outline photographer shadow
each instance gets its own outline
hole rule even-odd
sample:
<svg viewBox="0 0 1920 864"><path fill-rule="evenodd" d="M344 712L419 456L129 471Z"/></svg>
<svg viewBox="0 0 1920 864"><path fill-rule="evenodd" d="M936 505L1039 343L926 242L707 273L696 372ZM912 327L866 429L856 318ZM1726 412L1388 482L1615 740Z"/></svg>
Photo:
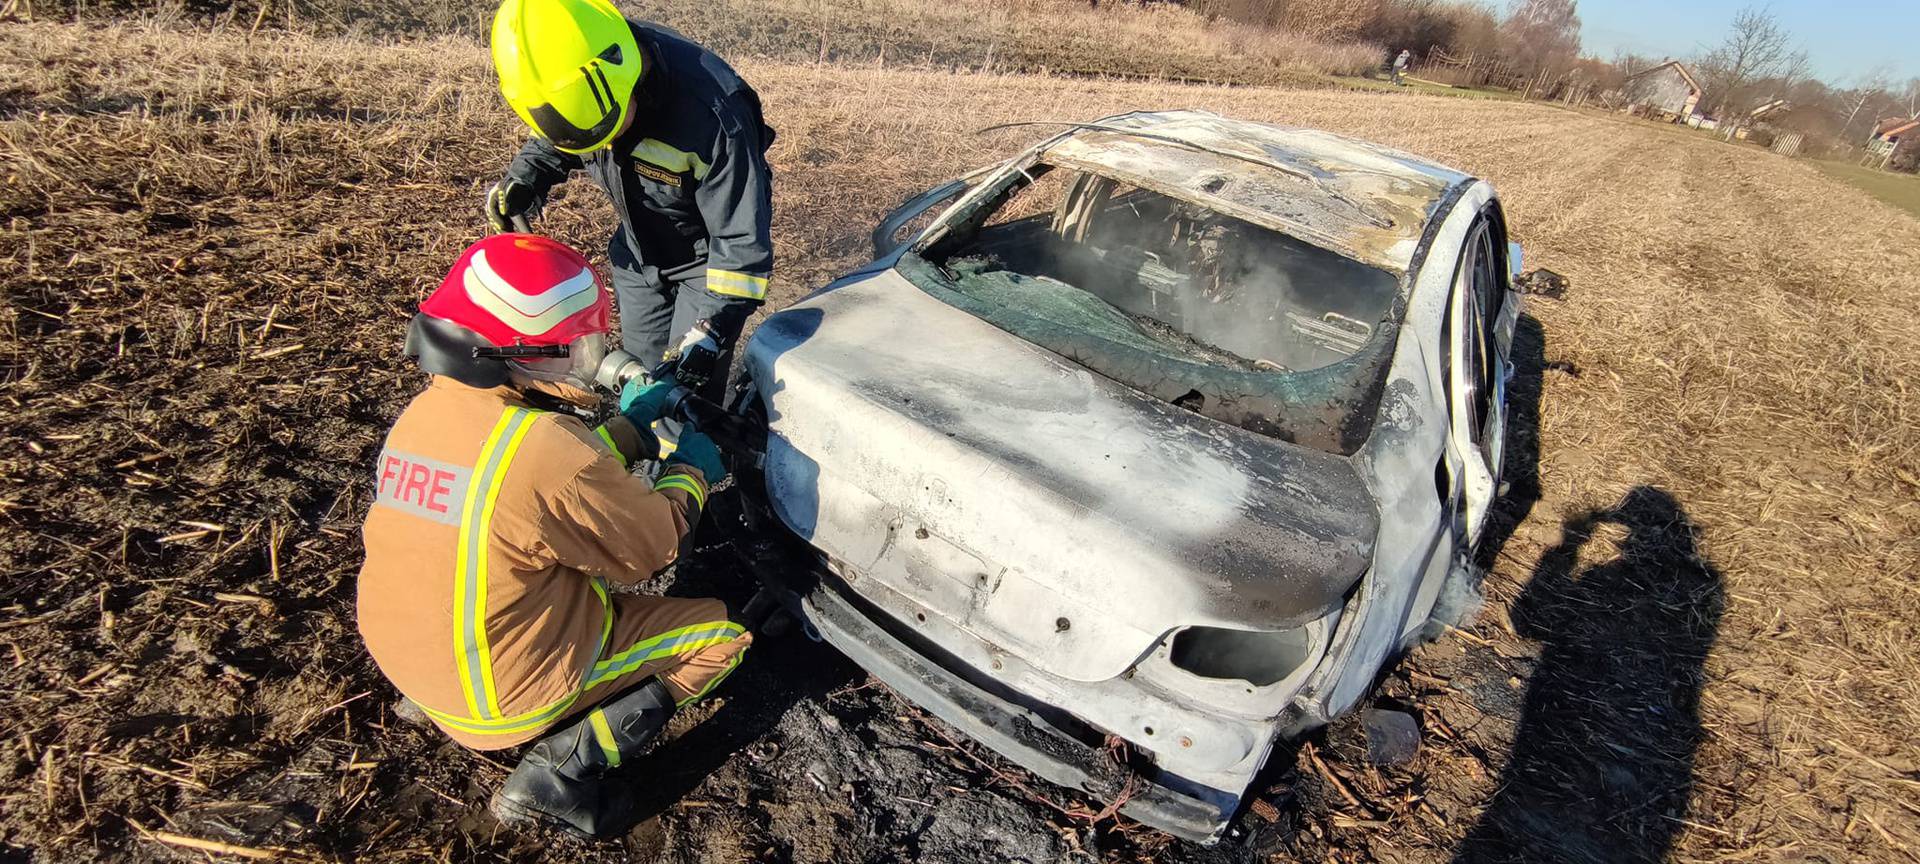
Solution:
<svg viewBox="0 0 1920 864"><path fill-rule="evenodd" d="M1685 816L1693 784L1693 755L1704 735L1698 714L1705 659L1714 641L1725 598L1721 576L1697 550L1694 527L1677 501L1663 490L1644 485L1630 491L1617 506L1568 519L1560 542L1543 554L1528 585L1509 611L1518 634L1543 643L1542 654L1529 682L1519 727L1496 793L1455 856L1461 864L1519 861L1656 861L1665 859ZM1619 548L1617 557L1579 568L1582 549L1610 541Z"/></svg>
<svg viewBox="0 0 1920 864"><path fill-rule="evenodd" d="M1546 337L1543 325L1533 316L1522 313L1517 322L1510 353L1513 374L1506 391L1507 410L1504 463L1501 477L1507 487L1495 501L1477 546L1477 564L1482 571L1489 571L1519 526L1523 524L1542 495L1539 477L1540 417L1544 374L1550 368L1577 377L1579 371L1568 363L1550 363L1546 358Z"/></svg>

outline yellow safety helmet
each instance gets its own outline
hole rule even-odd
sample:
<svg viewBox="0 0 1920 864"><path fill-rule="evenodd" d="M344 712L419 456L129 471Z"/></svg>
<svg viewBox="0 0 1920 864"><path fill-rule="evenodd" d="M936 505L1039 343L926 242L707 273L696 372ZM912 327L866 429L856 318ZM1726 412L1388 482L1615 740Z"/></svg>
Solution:
<svg viewBox="0 0 1920 864"><path fill-rule="evenodd" d="M626 123L633 106L633 92L642 75L643 56L628 22L609 0L505 0L496 12L491 33L491 52L503 95L516 114L538 134L568 153L587 153L607 145Z"/></svg>

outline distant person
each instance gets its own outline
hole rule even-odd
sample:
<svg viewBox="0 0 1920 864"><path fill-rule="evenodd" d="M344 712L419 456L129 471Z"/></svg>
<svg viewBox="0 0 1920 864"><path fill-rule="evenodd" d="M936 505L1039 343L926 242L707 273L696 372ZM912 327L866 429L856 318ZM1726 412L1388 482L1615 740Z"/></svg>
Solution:
<svg viewBox="0 0 1920 864"><path fill-rule="evenodd" d="M582 168L609 194L618 222L609 246L612 282L619 307L622 348L650 365L679 351L678 381L717 402L725 389L726 360L748 317L764 302L773 265L771 171L765 155L776 134L763 120L759 97L722 58L664 26L626 19L608 0L504 0L493 21L490 50L505 100L534 133L487 196L484 210L494 231L508 231L516 217L537 216L551 187ZM662 448L671 450L675 424L665 421Z"/></svg>
<svg viewBox="0 0 1920 864"><path fill-rule="evenodd" d="M1410 53L1409 49L1402 49L1392 63L1392 82L1398 86L1405 86L1405 73L1410 61Z"/></svg>
<svg viewBox="0 0 1920 864"><path fill-rule="evenodd" d="M493 813L505 822L546 822L585 838L621 834L635 815L633 791L607 775L647 747L681 705L705 695L735 668L752 639L717 600L610 593L609 586L638 583L672 562L700 518L709 488L726 476L717 448L702 433L686 431L654 482L628 470L644 451L673 379L633 394L621 413L594 430L560 407L599 404L588 388L609 336L611 310L604 284L579 252L542 236L502 233L468 248L411 322L406 351L432 377L387 433L375 470L376 494L362 530L366 556L358 578L357 627L378 667L406 698L398 712L421 723L428 719L461 745L488 752L532 742L491 802Z"/></svg>

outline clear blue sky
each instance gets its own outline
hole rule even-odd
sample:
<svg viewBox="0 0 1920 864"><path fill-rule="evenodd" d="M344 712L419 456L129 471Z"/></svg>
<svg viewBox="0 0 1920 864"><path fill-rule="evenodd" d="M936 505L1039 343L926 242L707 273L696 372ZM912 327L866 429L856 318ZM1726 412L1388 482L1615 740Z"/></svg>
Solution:
<svg viewBox="0 0 1920 864"><path fill-rule="evenodd" d="M1770 3L1741 0L1578 0L1583 53L1608 60L1618 48L1653 57L1688 58L1702 47L1719 43L1734 16L1742 7L1767 5L1807 51L1817 77L1842 88L1880 64L1888 65L1896 82L1920 75L1920 0L1774 0Z"/></svg>

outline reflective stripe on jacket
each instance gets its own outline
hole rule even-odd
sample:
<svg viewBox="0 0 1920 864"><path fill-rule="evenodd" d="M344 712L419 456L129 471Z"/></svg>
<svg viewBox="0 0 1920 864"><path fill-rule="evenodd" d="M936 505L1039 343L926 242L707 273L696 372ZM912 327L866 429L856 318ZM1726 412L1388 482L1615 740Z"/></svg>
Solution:
<svg viewBox="0 0 1920 864"><path fill-rule="evenodd" d="M609 654L616 609L607 585L642 581L673 561L705 498L707 485L696 470L674 465L657 485L628 473L623 454L639 453L641 436L621 417L594 431L572 416L535 410L511 386L479 390L439 376L400 414L375 465L375 497L364 526L366 557L358 581L358 622L368 649L386 676L443 727L473 746L516 744L568 713L592 679L615 667Z"/></svg>

